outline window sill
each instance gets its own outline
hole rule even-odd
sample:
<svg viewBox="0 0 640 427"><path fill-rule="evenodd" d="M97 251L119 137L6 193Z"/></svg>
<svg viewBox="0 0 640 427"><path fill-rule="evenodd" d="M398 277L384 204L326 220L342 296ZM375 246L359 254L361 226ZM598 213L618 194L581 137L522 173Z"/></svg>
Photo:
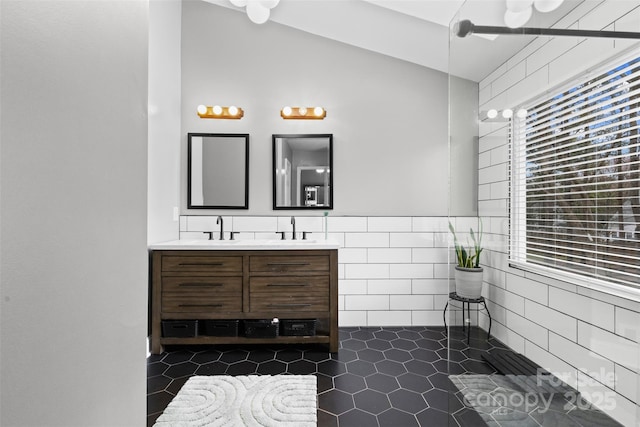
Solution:
<svg viewBox="0 0 640 427"><path fill-rule="evenodd" d="M640 302L640 289L632 287L610 283L596 278L589 278L575 274L533 264L520 262L518 261L508 260L509 267L526 272L532 273L555 280L566 282L567 284L600 292L617 297L636 302Z"/></svg>

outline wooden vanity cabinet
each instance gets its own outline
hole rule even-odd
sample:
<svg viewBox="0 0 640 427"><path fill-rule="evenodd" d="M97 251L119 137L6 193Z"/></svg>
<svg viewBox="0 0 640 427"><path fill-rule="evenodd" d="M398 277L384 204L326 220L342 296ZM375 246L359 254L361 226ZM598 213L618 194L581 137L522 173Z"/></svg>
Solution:
<svg viewBox="0 0 640 427"><path fill-rule="evenodd" d="M315 250L153 250L151 257L152 280L151 301L151 353L160 354L164 345L179 344L199 344L316 343L327 344L331 352L338 351L337 302L338 289L337 268L337 249ZM197 335L193 337L162 337L162 322L171 320L200 321L219 319L237 320L270 319L275 317L282 319L317 319L315 336L280 336L273 338L249 338L242 336L242 326L239 336L230 337Z"/></svg>

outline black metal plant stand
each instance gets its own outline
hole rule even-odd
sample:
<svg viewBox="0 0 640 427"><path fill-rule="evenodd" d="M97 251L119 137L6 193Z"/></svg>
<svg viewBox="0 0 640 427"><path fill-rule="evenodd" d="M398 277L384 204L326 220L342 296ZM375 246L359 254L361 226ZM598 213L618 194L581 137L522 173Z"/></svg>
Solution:
<svg viewBox="0 0 640 427"><path fill-rule="evenodd" d="M486 304L485 298L482 295L478 298L468 298L460 296L455 292L451 292L449 295L449 300L453 300L462 302L463 328L464 332L466 327L467 337L467 342L469 345L470 333L470 323L467 327L466 324L465 310L469 315L470 311L470 304L473 303L478 304L482 304L489 318L489 327L487 333L487 341L490 337L490 334L492 322L491 316ZM445 328L445 330L447 329L446 316L447 309L449 304L448 300L443 312L443 316Z"/></svg>

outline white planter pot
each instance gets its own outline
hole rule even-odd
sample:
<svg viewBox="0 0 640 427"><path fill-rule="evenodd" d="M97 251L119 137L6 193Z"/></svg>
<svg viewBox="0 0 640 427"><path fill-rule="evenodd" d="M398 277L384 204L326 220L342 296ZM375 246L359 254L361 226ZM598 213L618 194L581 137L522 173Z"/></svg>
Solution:
<svg viewBox="0 0 640 427"><path fill-rule="evenodd" d="M483 267L475 268L464 268L455 266L455 286L456 292L459 296L472 299L480 298L481 294L483 281Z"/></svg>

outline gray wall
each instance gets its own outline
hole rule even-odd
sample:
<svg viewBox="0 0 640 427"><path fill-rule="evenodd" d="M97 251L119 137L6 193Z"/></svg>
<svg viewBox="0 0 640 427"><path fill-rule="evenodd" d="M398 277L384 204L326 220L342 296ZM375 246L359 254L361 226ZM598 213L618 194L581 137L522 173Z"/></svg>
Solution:
<svg viewBox="0 0 640 427"><path fill-rule="evenodd" d="M224 212L229 214L272 215L271 133L334 133L334 215L402 215L445 216L448 212L448 145L447 126L448 80L446 74L318 37L272 22L261 25L252 24L245 14L199 1L183 1L182 40L182 169L180 176L182 214L205 214L214 212L186 210L186 133L191 132L251 133L250 210ZM196 106L203 104L238 105L246 111L242 120L203 120L196 115ZM279 110L284 106L324 106L327 110L327 119L320 121L296 121L280 119Z"/></svg>
<svg viewBox="0 0 640 427"><path fill-rule="evenodd" d="M181 130L180 126L181 98L180 80L181 0L149 0L149 92L148 96L149 110L148 126L149 132L148 163L149 167L148 204L148 243L178 239L178 217L180 202L180 146Z"/></svg>
<svg viewBox="0 0 640 427"><path fill-rule="evenodd" d="M449 82L449 178L450 216L476 216L478 211L478 122L479 112L477 107L478 103L478 85L471 81L451 76Z"/></svg>
<svg viewBox="0 0 640 427"><path fill-rule="evenodd" d="M146 423L145 353L147 288L146 216L147 176L147 67L148 7L146 1L51 1L3 0L0 4L0 53L1 57L0 178L0 426L140 426Z"/></svg>

